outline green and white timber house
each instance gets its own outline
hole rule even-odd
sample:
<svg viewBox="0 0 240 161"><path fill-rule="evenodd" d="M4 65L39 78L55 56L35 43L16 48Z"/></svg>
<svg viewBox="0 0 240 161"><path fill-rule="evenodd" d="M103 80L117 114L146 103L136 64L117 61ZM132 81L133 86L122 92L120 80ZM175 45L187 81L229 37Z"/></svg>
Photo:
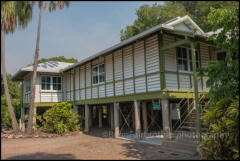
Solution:
<svg viewBox="0 0 240 161"><path fill-rule="evenodd" d="M133 130L137 134L150 131L164 131L169 132L177 130L197 130L200 125L197 119L208 98L206 96L209 90L206 84L207 76L198 77L196 71L198 67L206 67L208 62L216 60L224 56L227 52L217 49L215 45L207 38L211 35L205 32L187 15L183 17L177 17L162 24L158 25L87 58L76 63L50 62L42 63L38 64L35 100L35 113L58 102L66 101L72 104L75 111L84 117L83 124L83 128L87 132L93 127L101 128L105 127L114 131L114 136L119 137L123 131ZM29 66L19 70L11 80L23 82L22 116L28 110L31 92L31 81L33 72L33 66Z"/></svg>

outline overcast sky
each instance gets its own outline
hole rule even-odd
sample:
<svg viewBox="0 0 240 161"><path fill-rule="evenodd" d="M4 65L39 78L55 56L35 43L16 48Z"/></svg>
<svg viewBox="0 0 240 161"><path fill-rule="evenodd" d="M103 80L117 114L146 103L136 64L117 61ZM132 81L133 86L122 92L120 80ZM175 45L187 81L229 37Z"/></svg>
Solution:
<svg viewBox="0 0 240 161"><path fill-rule="evenodd" d="M127 25L131 25L137 17L134 11L144 4L164 3L162 2L146 1L118 2L90 2L71 2L69 7L62 10L57 9L57 11L51 13L44 11L42 16L42 20L40 42L40 58L48 58L58 56L64 56L68 58L77 58L79 61L96 53L120 42L120 30L123 29ZM15 33L6 35L6 41L5 43L7 72L13 74L23 67L33 62L35 48L36 44L37 28L39 9L35 6L33 13L33 17L26 29L17 29Z"/></svg>

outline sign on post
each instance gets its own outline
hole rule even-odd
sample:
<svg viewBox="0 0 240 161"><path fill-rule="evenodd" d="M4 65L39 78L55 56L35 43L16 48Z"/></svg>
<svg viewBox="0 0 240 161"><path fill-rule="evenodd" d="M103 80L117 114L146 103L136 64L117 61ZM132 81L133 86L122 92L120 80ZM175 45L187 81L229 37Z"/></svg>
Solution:
<svg viewBox="0 0 240 161"><path fill-rule="evenodd" d="M158 102L153 102L152 105L153 110L160 110L160 103Z"/></svg>

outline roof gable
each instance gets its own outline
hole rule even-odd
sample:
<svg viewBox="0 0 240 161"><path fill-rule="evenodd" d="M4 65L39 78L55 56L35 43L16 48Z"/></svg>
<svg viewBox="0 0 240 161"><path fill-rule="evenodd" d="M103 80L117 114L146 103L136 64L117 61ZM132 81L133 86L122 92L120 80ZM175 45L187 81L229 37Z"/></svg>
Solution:
<svg viewBox="0 0 240 161"><path fill-rule="evenodd" d="M187 15L183 17L177 17L164 23L164 25L171 27L175 28L174 29L190 32L196 32L200 34L204 34L205 33L191 18Z"/></svg>

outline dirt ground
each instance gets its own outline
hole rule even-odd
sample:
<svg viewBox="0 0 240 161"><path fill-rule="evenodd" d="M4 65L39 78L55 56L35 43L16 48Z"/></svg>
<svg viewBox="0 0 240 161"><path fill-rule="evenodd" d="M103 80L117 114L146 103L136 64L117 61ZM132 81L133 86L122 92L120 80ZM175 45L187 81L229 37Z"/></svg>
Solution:
<svg viewBox="0 0 240 161"><path fill-rule="evenodd" d="M94 135L88 134L90 135L83 134L79 134L71 136L62 136L51 138L29 138L9 139L1 138L1 159L57 159L104 159L150 159L182 159L186 160L191 159L198 159L186 154L174 153L163 149L156 145L152 145L140 143L136 143L125 140L120 139L108 138L101 136Z"/></svg>

